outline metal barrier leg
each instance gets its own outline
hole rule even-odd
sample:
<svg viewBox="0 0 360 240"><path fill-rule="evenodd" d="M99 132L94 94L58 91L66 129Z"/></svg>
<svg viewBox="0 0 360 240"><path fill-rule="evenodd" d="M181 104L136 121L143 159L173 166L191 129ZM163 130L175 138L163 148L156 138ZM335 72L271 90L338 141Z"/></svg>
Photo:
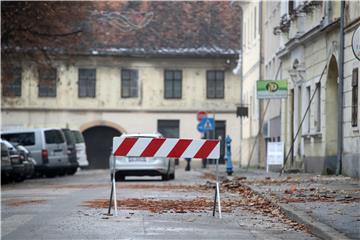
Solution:
<svg viewBox="0 0 360 240"><path fill-rule="evenodd" d="M220 195L219 182L219 178L218 171L219 173L218 169L219 159L216 159L216 183L215 194L214 205L213 212L213 216L215 216L216 204L217 201L218 205L219 217L220 219L222 218L221 209Z"/></svg>
<svg viewBox="0 0 360 240"><path fill-rule="evenodd" d="M113 185L112 183L113 187L114 201L114 211L115 209L114 213L114 216L117 216L117 204L116 189L115 176L113 176Z"/></svg>
<svg viewBox="0 0 360 240"><path fill-rule="evenodd" d="M111 186L111 191L109 201L108 214L112 213L111 212L112 203L113 193L113 183Z"/></svg>
<svg viewBox="0 0 360 240"><path fill-rule="evenodd" d="M221 219L222 217L221 208L220 195L219 182L216 183L217 199L218 204L219 218Z"/></svg>
<svg viewBox="0 0 360 240"><path fill-rule="evenodd" d="M216 207L217 195L217 189L215 188L214 204L213 207L213 216L215 216Z"/></svg>

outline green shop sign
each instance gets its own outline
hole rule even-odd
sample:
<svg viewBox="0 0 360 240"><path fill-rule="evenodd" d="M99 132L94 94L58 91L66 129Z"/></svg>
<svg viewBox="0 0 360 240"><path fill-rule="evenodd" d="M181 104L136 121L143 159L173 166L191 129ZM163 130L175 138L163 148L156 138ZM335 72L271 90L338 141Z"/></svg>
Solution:
<svg viewBox="0 0 360 240"><path fill-rule="evenodd" d="M288 92L288 84L287 80L260 80L258 81L257 82L257 98L260 99L272 99L287 98Z"/></svg>

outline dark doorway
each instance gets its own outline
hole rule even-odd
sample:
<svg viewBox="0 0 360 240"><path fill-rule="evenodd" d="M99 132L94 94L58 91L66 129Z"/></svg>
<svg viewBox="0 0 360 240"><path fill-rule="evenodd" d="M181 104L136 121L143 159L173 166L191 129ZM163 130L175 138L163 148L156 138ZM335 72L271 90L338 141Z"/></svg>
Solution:
<svg viewBox="0 0 360 240"><path fill-rule="evenodd" d="M89 169L105 169L109 168L109 159L111 152L113 137L121 135L121 132L113 128L104 126L98 126L87 129L83 133L83 135L85 140L87 156L89 163Z"/></svg>

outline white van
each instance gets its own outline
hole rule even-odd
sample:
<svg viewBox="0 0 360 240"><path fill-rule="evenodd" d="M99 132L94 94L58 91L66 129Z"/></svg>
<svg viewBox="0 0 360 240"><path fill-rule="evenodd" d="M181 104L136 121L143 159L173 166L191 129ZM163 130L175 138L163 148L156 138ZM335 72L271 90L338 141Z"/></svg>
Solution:
<svg viewBox="0 0 360 240"><path fill-rule="evenodd" d="M64 135L61 129L51 128L36 128L32 129L23 129L7 130L1 133L1 138L11 142L16 142L26 147L30 151L32 156L36 162L36 171L50 177L54 176L60 172L64 171L70 167L70 163L68 159L67 151L67 147Z"/></svg>
<svg viewBox="0 0 360 240"><path fill-rule="evenodd" d="M76 150L77 160L81 168L84 168L90 165L87 159L86 148L85 142L83 136L80 131L76 130L70 130L73 132L76 142Z"/></svg>

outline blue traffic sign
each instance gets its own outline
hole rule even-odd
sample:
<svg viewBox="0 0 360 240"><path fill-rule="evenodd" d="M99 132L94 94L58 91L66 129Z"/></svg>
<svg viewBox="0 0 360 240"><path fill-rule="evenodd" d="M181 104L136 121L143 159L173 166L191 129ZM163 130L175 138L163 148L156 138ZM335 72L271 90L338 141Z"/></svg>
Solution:
<svg viewBox="0 0 360 240"><path fill-rule="evenodd" d="M206 131L211 131L215 129L215 123L214 118L203 118L200 123L199 125L202 127L199 127L204 129L204 133Z"/></svg>
<svg viewBox="0 0 360 240"><path fill-rule="evenodd" d="M200 133L204 133L205 131L204 126L203 128L203 124L202 126L200 122L197 126L197 129Z"/></svg>

